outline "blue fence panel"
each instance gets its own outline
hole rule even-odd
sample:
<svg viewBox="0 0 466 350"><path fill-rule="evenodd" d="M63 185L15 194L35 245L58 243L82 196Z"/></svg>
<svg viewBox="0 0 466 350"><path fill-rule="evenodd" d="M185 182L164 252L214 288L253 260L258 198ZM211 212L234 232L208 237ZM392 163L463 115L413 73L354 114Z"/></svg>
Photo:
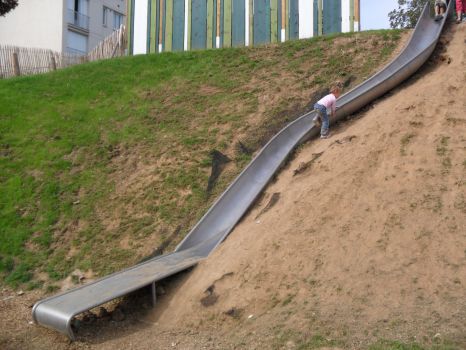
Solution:
<svg viewBox="0 0 466 350"><path fill-rule="evenodd" d="M192 10L191 17L192 15L191 36L191 49L205 49L207 40L207 0L192 0Z"/></svg>

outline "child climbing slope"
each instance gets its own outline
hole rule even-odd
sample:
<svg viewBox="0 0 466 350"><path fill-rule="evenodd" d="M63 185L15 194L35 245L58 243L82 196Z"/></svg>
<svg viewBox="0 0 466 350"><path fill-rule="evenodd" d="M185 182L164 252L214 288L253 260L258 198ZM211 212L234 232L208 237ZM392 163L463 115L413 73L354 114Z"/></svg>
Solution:
<svg viewBox="0 0 466 350"><path fill-rule="evenodd" d="M332 86L330 90L331 93L325 96L321 99L314 105L314 109L318 112L318 116L314 118L314 122L318 124L317 125L321 124L321 138L325 139L329 137L329 116L327 111L330 111L330 115L334 117L336 110L336 100L340 95L342 89L342 85L339 81Z"/></svg>

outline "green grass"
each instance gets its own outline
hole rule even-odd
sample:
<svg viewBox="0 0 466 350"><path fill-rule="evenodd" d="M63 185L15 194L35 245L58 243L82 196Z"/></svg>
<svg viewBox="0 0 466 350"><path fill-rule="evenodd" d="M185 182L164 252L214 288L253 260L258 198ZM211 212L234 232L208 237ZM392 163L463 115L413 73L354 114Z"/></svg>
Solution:
<svg viewBox="0 0 466 350"><path fill-rule="evenodd" d="M32 288L43 285L49 291L48 282L36 278L35 272L46 272L51 283L61 280L77 268L84 270L92 269L97 275L103 275L142 260L143 239L153 236L154 248L179 227L183 236L252 157L232 150L239 137L250 150L256 151L276 132L303 112L307 101L299 91L304 88L314 91L327 87L333 81L353 75L360 81L384 61L395 47L400 36L400 31L376 31L351 35L347 34L248 49L228 49L129 57L82 65L48 74L0 81L0 282L16 287L25 284ZM205 193L211 164L209 153L214 149L229 153L234 161L230 169L222 175L212 194ZM151 174L153 179L138 190L118 192L121 181L132 175L135 166L157 165ZM371 60L366 62L365 43L377 40ZM261 95L281 95L277 101L261 105ZM121 246L120 240L129 236L130 248ZM257 123L247 122L252 115L256 115Z"/></svg>
<svg viewBox="0 0 466 350"><path fill-rule="evenodd" d="M437 344L431 345L429 346L420 344L415 342L411 343L408 343L397 341L380 340L370 346L369 346L368 350L457 350L462 349L448 342L445 342L441 340L438 341Z"/></svg>

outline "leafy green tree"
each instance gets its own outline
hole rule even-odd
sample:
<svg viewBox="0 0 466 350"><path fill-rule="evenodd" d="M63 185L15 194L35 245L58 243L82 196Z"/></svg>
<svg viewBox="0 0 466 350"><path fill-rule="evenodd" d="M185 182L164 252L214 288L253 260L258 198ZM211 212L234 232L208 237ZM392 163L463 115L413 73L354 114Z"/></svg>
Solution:
<svg viewBox="0 0 466 350"><path fill-rule="evenodd" d="M398 8L388 13L391 28L412 28L415 26L424 6L428 2L433 5L434 1L432 0L398 0Z"/></svg>
<svg viewBox="0 0 466 350"><path fill-rule="evenodd" d="M18 4L18 0L0 0L0 16L4 16L7 13L15 8Z"/></svg>

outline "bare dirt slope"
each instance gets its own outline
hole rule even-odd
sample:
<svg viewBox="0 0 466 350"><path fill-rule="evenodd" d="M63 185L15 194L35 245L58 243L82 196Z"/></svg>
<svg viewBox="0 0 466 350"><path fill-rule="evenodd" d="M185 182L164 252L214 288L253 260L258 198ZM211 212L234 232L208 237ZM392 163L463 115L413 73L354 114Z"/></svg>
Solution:
<svg viewBox="0 0 466 350"><path fill-rule="evenodd" d="M260 200L219 249L190 273L179 276L168 285L169 293L161 296L159 306L153 311L128 313L122 322L96 322L80 330L80 341L71 345L52 332L31 326L31 336L27 342L16 342L26 348L62 348L123 349L239 349L304 348L361 349L382 339L424 343L446 342L456 344L456 348L466 349L466 24L452 27L446 53L421 71L417 76L349 121L331 128L331 139L312 141L301 148ZM24 301L20 313L28 311L28 301Z"/></svg>

